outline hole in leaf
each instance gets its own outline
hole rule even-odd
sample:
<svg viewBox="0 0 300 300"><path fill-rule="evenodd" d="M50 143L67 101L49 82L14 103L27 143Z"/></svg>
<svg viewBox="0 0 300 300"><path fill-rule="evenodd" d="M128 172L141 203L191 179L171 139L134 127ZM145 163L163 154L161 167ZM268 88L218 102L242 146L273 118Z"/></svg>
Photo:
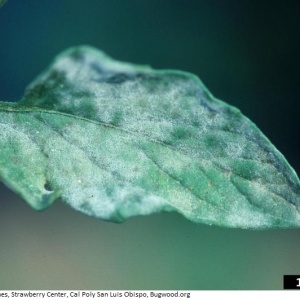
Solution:
<svg viewBox="0 0 300 300"><path fill-rule="evenodd" d="M52 191L50 184L47 182L44 184L44 189L48 191Z"/></svg>

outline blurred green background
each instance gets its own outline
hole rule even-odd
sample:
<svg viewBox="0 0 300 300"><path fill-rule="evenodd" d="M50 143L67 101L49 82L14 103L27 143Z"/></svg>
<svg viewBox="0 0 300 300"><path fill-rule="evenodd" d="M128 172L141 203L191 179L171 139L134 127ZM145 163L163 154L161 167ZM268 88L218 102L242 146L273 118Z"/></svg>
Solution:
<svg viewBox="0 0 300 300"><path fill-rule="evenodd" d="M47 66L55 55L70 46L88 44L101 49L116 59L142 64L148 64L157 69L167 68L184 70L197 74L215 96L240 108L242 112L255 122L285 156L300 175L300 141L299 137L300 91L299 56L300 34L300 1L220 0L191 1L177 0L87 0L9 0L0 10L0 99L4 101L16 101L20 99L26 86ZM83 215L67 207L58 201L49 209L41 213L33 211L17 196L1 184L0 189L0 289L282 289L282 275L287 274L300 274L300 229L257 231L227 229L194 224L173 213L133 218L121 225L104 222Z"/></svg>

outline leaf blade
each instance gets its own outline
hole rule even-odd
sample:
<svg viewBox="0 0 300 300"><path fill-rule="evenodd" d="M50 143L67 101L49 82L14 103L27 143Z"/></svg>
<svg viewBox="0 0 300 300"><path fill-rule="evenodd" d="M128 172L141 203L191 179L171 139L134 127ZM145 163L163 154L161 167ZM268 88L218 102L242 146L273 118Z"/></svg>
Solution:
<svg viewBox="0 0 300 300"><path fill-rule="evenodd" d="M94 49L87 47L77 47L60 54L49 69L30 85L23 99L17 105L0 103L0 118L2 126L16 129L18 134L14 137L3 130L0 139L0 151L0 177L35 208L46 208L60 195L64 201L76 209L99 218L119 222L135 215L143 215L161 211L176 211L195 222L233 227L250 228L300 227L299 204L300 187L297 175L284 158L254 124L241 114L239 110L213 97L196 76L180 71L155 71L150 68L117 62ZM18 177L8 172L11 168L17 171ZM22 141L20 146L11 141ZM37 190L32 190L27 187L32 185ZM51 190L44 188L47 183Z"/></svg>

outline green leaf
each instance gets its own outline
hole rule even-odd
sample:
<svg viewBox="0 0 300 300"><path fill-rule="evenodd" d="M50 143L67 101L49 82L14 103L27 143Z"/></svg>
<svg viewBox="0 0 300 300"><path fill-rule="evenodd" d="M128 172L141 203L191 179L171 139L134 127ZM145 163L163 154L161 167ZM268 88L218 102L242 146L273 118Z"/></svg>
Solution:
<svg viewBox="0 0 300 300"><path fill-rule="evenodd" d="M115 61L96 49L84 46L70 49L58 56L50 67L29 86L23 99L17 103L0 102L0 177L3 182L22 197L35 209L44 209L59 197L75 209L101 219L120 222L130 217L164 211L177 211L193 222L232 227L251 228L299 227L300 184L297 175L284 158L252 122L241 114L239 110L213 97L197 77L189 73L168 70L156 71L146 66L139 66Z"/></svg>

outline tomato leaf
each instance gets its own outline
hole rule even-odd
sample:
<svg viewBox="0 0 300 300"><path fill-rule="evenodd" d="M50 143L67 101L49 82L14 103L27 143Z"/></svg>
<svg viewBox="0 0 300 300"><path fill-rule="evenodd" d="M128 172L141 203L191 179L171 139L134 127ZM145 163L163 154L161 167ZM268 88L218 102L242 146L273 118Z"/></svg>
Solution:
<svg viewBox="0 0 300 300"><path fill-rule="evenodd" d="M194 222L231 227L256 228L299 227L300 186L298 177L285 159L253 123L237 109L213 97L197 77L186 72L166 70L158 72L146 66L138 66L113 60L98 50L85 46L70 49L58 56L50 67L29 86L23 99L17 103L0 102L0 177L3 182L22 197L34 208L39 210L48 207L58 197L78 211L106 220L120 222L130 217L164 211L177 211Z"/></svg>

